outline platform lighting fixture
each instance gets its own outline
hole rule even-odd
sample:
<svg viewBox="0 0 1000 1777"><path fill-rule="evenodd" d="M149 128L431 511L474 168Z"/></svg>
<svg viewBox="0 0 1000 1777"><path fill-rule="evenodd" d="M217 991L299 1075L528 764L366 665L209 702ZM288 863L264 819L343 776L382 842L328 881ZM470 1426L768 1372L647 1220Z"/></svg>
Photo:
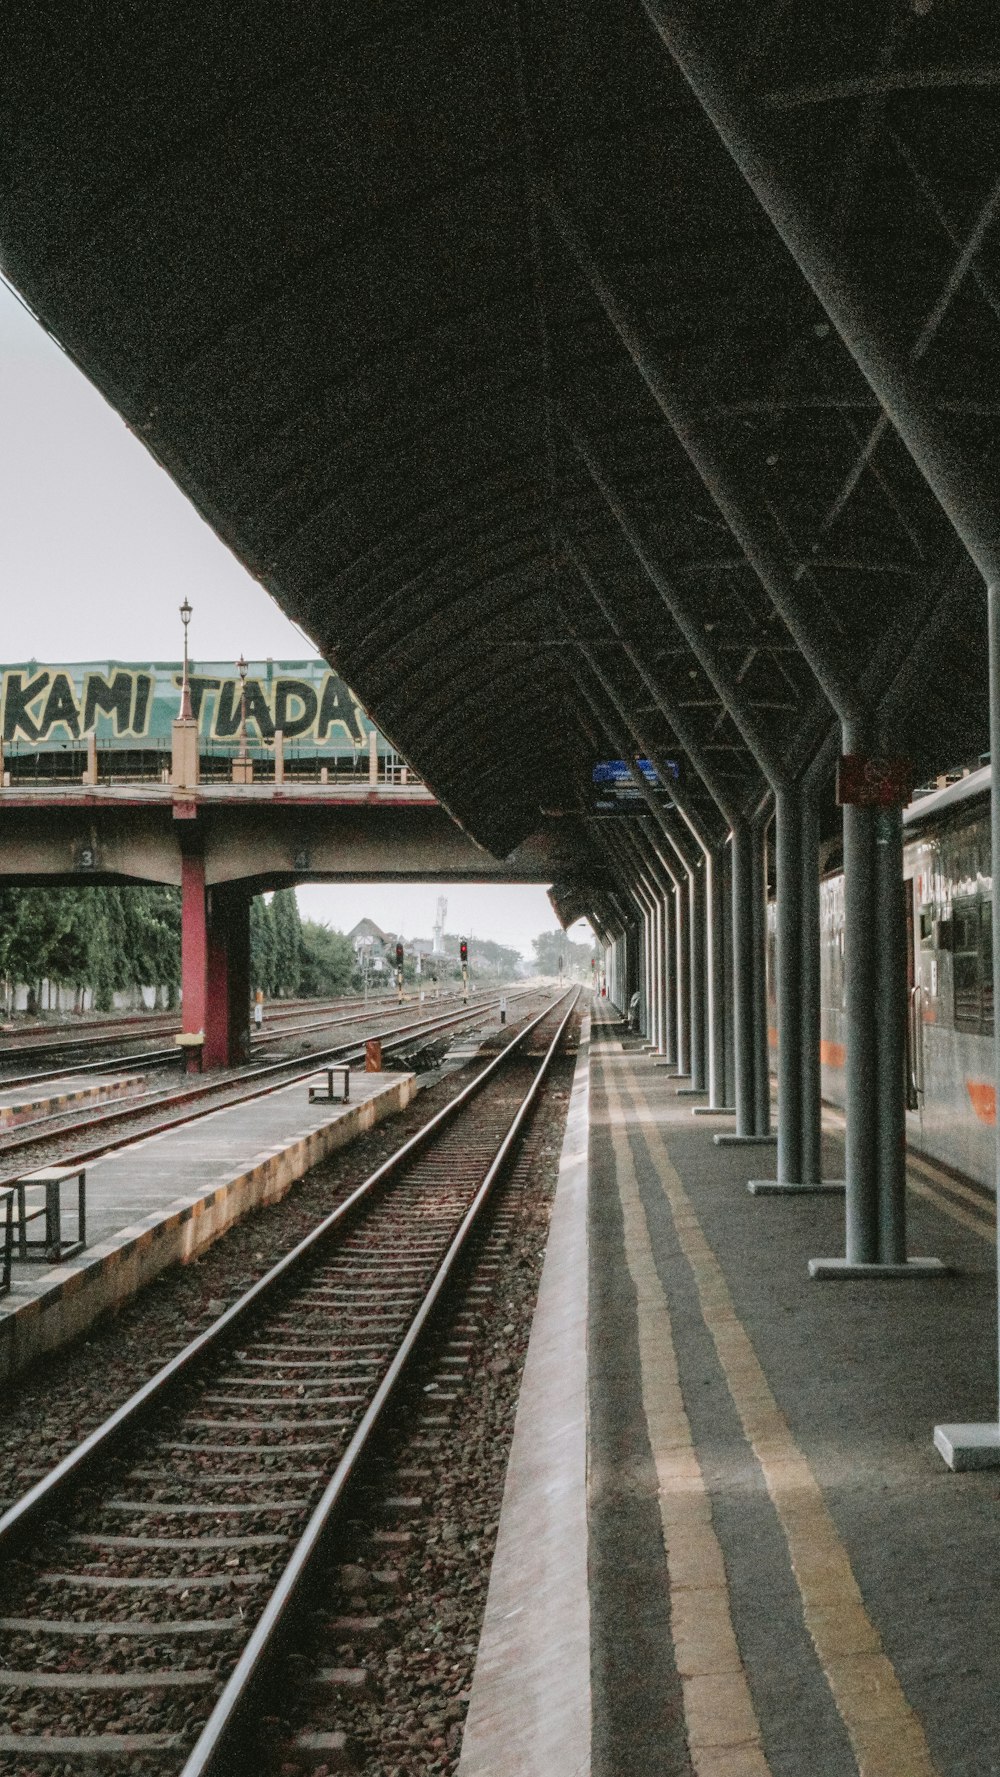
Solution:
<svg viewBox="0 0 1000 1777"><path fill-rule="evenodd" d="M182 685L181 720L192 720L192 712L189 682L189 665L188 630L193 608L186 596L184 601L179 608L183 626L183 662Z"/></svg>
<svg viewBox="0 0 1000 1777"><path fill-rule="evenodd" d="M242 654L236 664L236 669L239 674L241 682L240 705L240 742L239 757L242 761L247 759L246 704L246 680L248 669L248 663Z"/></svg>

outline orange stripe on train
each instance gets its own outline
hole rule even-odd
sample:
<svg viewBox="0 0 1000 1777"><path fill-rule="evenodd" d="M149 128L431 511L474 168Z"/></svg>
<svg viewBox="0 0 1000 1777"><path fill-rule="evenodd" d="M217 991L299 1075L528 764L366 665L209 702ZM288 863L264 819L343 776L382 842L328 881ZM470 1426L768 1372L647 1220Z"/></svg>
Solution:
<svg viewBox="0 0 1000 1777"><path fill-rule="evenodd" d="M978 1119L988 1125L996 1125L996 1089L994 1084L966 1079L965 1085L974 1111Z"/></svg>

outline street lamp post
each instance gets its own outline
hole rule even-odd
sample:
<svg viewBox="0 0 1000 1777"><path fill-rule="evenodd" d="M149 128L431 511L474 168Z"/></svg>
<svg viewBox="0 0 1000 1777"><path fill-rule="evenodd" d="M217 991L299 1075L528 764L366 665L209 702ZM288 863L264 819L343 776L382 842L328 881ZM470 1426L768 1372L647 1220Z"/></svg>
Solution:
<svg viewBox="0 0 1000 1777"><path fill-rule="evenodd" d="M179 608L183 626L183 658L182 695L180 716L182 720L192 720L192 712L189 678L188 630L193 608L186 596L184 601Z"/></svg>
<svg viewBox="0 0 1000 1777"><path fill-rule="evenodd" d="M245 784L252 781L252 763L248 757L246 707L246 681L248 669L248 663L242 655L236 663L236 669L239 674L241 683L240 698L240 736L238 756L233 772L234 780Z"/></svg>

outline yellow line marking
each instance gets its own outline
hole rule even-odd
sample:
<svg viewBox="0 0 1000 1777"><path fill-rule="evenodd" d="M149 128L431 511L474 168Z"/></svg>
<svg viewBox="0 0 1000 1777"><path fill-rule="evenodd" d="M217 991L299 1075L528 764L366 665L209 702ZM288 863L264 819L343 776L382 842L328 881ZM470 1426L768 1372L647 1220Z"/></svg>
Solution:
<svg viewBox="0 0 1000 1777"><path fill-rule="evenodd" d="M704 1235L693 1206L674 1167L639 1080L631 1088L641 1114L643 1135L672 1215L679 1243L694 1275L704 1321L711 1334L745 1434L757 1458L785 1537L802 1602L804 1620L851 1742L862 1777L935 1777L935 1769L920 1720L909 1704L867 1612L846 1551L807 1459L797 1446L735 1308L719 1262Z"/></svg>
<svg viewBox="0 0 1000 1777"><path fill-rule="evenodd" d="M995 1224L972 1214L958 1205L941 1196L934 1187L911 1178L908 1182L908 1189L914 1194L931 1202L938 1211L975 1233L992 1245L996 1235Z"/></svg>
<svg viewBox="0 0 1000 1777"><path fill-rule="evenodd" d="M995 1218L991 1213L989 1204L983 1200L980 1194L946 1175L920 1156L908 1153L906 1161L907 1177L907 1188L916 1195L926 1199L943 1214L992 1243L995 1239ZM978 1206L986 1222L975 1219L911 1176L914 1168L933 1180L941 1188ZM846 1126L846 1116L840 1109L823 1106L823 1125L838 1131Z"/></svg>
<svg viewBox="0 0 1000 1777"><path fill-rule="evenodd" d="M622 1206L626 1262L636 1292L641 1394L657 1475L660 1516L669 1580L671 1631L682 1692L689 1754L698 1777L770 1777L758 1722L731 1618L728 1588L722 1552L712 1524L711 1507L683 1401L668 1306L657 1271L624 1124L622 1100L612 1079L605 1080L618 1190Z"/></svg>
<svg viewBox="0 0 1000 1777"><path fill-rule="evenodd" d="M995 1221L995 1206L982 1192L965 1184L919 1156L909 1154L906 1161L907 1169L915 1169L944 1191L970 1204L988 1219Z"/></svg>

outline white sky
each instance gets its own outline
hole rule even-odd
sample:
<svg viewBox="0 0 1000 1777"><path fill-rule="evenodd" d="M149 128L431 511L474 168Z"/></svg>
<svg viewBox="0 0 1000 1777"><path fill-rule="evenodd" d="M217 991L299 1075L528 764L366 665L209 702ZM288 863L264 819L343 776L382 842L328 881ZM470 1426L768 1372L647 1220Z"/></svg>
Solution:
<svg viewBox="0 0 1000 1777"><path fill-rule="evenodd" d="M228 551L113 410L0 282L0 570L2 574L0 663L36 657L48 663L107 658L142 661L180 658L182 638L178 609L186 595L192 603L191 650L194 659L307 658L316 650ZM299 891L302 913L346 930L366 913L381 925L414 936L430 936L439 892L449 899L447 930L493 938L531 955L531 937L558 924L543 888L448 885L352 885L307 885ZM569 934L578 941L590 935L583 922Z"/></svg>

